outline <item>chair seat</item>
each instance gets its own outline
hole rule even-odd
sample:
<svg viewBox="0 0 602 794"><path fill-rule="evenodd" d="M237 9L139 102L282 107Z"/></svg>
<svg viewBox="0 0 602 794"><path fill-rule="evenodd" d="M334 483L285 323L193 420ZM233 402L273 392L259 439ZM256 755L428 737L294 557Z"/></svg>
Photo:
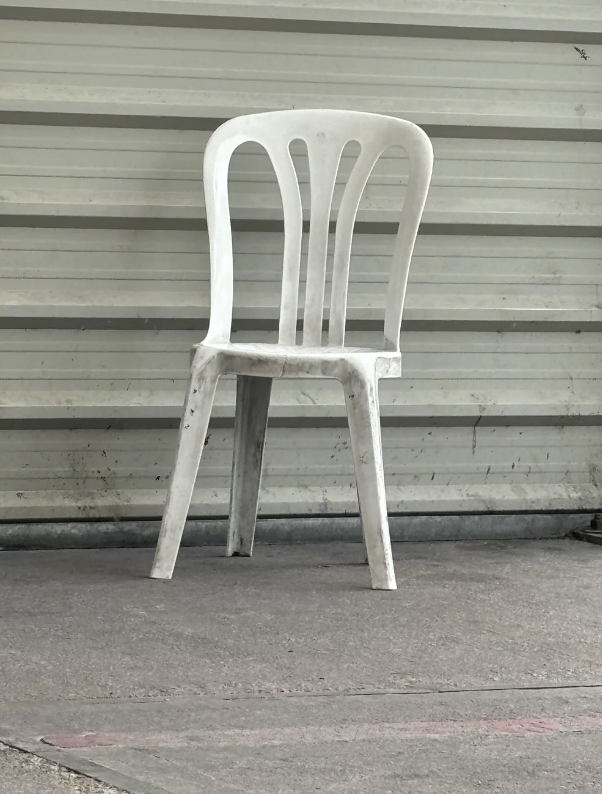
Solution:
<svg viewBox="0 0 602 794"><path fill-rule="evenodd" d="M277 378L311 377L322 378L339 378L345 369L345 364L351 364L354 360L374 366L377 378L395 378L401 376L401 353L397 351L387 351L382 349L363 347L311 347L258 343L213 343L204 342L194 346L193 350L201 348L208 353L222 356L223 372Z"/></svg>

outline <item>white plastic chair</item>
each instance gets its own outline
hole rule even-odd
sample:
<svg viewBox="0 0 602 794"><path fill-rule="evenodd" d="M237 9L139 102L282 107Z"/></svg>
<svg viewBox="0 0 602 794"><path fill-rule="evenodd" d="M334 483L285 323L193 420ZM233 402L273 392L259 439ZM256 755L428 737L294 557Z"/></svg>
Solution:
<svg viewBox="0 0 602 794"><path fill-rule="evenodd" d="M211 260L211 318L206 339L193 348L191 375L179 436L179 445L151 575L155 578L171 579L191 499L219 377L227 373L238 375L233 471L227 555L252 555L272 378L335 378L342 382L345 392L363 530L373 589L396 590L387 515L378 398L378 379L401 376L400 327L410 261L430 182L434 154L429 138L419 127L407 121L373 114L336 110L291 110L238 117L225 123L211 137L204 156L204 185ZM284 212L285 240L278 344L231 343L233 296L233 255L228 193L229 162L235 149L248 140L262 145L270 156L280 187ZM403 147L409 156L410 174L392 261L384 321L384 339L380 348L345 347L345 331L349 269L353 228L361 196L374 165L384 151L395 144ZM291 141L300 139L307 144L311 190L311 211L302 343L297 345L298 302L303 215L298 179L289 149ZM343 148L351 141L357 141L362 148L343 193L336 228L327 344L323 344L324 292L330 215L335 181Z"/></svg>

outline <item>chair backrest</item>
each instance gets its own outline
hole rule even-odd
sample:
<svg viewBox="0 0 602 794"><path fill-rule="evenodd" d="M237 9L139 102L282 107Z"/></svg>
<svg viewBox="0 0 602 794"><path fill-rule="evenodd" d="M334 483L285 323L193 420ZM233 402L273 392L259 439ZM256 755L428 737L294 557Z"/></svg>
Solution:
<svg viewBox="0 0 602 794"><path fill-rule="evenodd" d="M397 144L406 150L410 164L409 178L392 261L384 321L384 349L398 350L402 312L411 257L431 178L433 155L430 139L419 127L405 120L373 114L340 110L289 110L243 116L230 120L217 129L208 142L204 160L204 185L211 260L211 314L208 339L225 342L230 338L233 300L233 255L228 190L229 161L235 149L245 142L255 142L263 146L272 161L282 196L285 238L279 329L279 343L289 345L296 344L303 221L303 211L298 179L290 151L291 141L300 140L306 142L309 164L311 205L303 331L303 346L321 346L322 339L327 254L331 208L336 178L343 149L349 142L357 141L362 148L342 194L336 225L328 335L328 346L344 345L350 258L354 223L363 191L376 162L386 149Z"/></svg>

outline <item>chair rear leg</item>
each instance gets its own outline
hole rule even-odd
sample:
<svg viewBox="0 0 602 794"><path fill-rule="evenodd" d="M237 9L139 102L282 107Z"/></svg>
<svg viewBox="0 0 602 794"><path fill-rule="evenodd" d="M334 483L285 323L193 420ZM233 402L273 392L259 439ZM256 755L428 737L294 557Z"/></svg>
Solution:
<svg viewBox="0 0 602 794"><path fill-rule="evenodd" d="M155 556L150 576L159 579L171 579L177 556L195 484L208 427L219 375L215 367L211 365L200 371L195 372L193 363L193 375L191 379L180 428L177 456L170 484Z"/></svg>
<svg viewBox="0 0 602 794"><path fill-rule="evenodd" d="M362 532L363 564L368 564L369 562L368 558L368 554L365 535L364 530L362 524Z"/></svg>
<svg viewBox="0 0 602 794"><path fill-rule="evenodd" d="M238 375L232 482L230 509L230 521L227 545L227 556L251 556L253 547L262 471L262 467L272 383L271 378Z"/></svg>
<svg viewBox="0 0 602 794"><path fill-rule="evenodd" d="M367 556L374 589L396 590L396 583L391 548L386 501L378 396L377 380L372 372L354 367L343 384L345 391L360 510Z"/></svg>

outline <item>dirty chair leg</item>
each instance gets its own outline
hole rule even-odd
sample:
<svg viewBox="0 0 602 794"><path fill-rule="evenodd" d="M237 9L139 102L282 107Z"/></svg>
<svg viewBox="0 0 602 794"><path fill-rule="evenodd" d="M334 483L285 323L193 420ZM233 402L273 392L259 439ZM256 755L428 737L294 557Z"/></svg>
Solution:
<svg viewBox="0 0 602 794"><path fill-rule="evenodd" d="M272 378L244 376L238 376L231 499L230 506L230 522L227 545L227 555L252 556L253 545L261 480L264 449L272 384Z"/></svg>
<svg viewBox="0 0 602 794"><path fill-rule="evenodd" d="M373 589L396 590L396 585L389 532L382 453L377 381L373 374L359 369L353 371L344 383L362 524Z"/></svg>
<svg viewBox="0 0 602 794"><path fill-rule="evenodd" d="M192 378L180 427L179 442L176 462L173 472L151 574L151 578L164 579L171 579L177 556L195 484L217 386L218 374L214 371L207 371Z"/></svg>

